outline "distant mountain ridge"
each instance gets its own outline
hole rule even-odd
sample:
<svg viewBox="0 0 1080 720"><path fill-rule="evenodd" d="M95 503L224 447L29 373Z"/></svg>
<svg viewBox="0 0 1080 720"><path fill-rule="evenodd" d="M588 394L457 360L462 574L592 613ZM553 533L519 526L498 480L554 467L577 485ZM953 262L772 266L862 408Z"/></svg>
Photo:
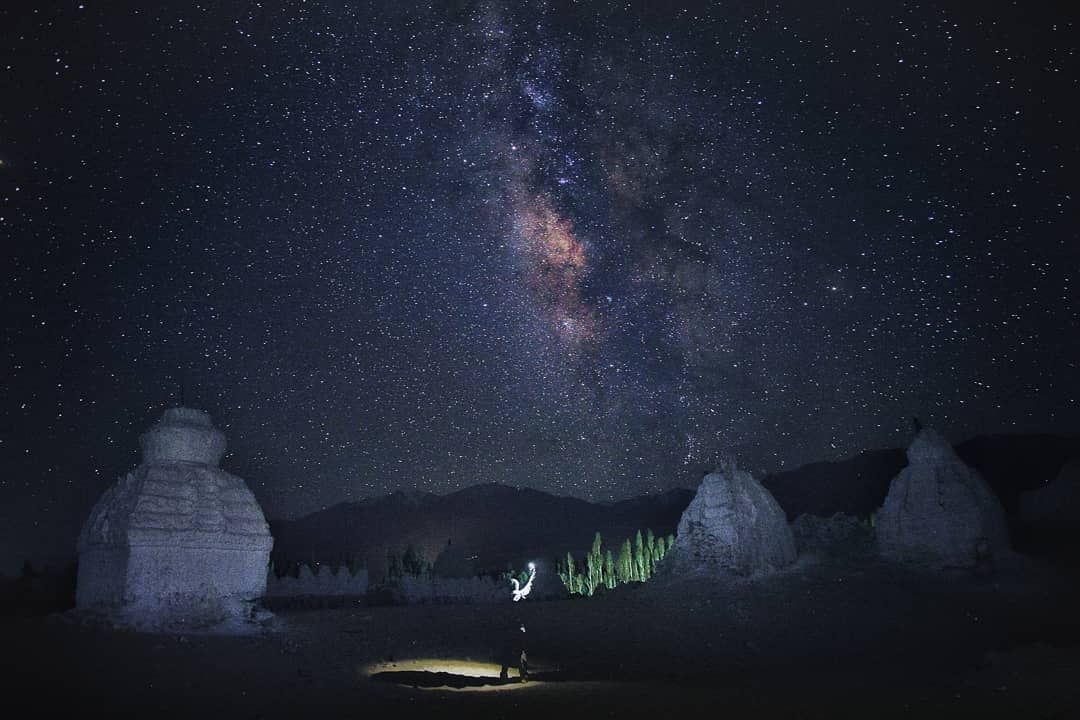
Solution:
<svg viewBox="0 0 1080 720"><path fill-rule="evenodd" d="M549 494L534 489L490 484L473 486L442 496L431 493L398 491L384 497L343 503L292 521L271 520L271 530L276 540L272 557L279 568L298 562L340 563L362 561L374 576L384 574L388 549L399 553L409 544L419 547L438 572L453 575L503 571L509 562L519 569L530 561L546 562L571 551L577 556L587 551L597 530L611 547L640 529L666 535L674 532L681 514L694 492L680 488L656 495L603 504Z"/></svg>
<svg viewBox="0 0 1080 720"><path fill-rule="evenodd" d="M456 575L505 570L508 563L519 569L528 561L548 562L571 551L579 558L590 547L595 532L600 532L606 546L614 548L639 529L666 535L675 532L682 513L697 490L680 489L608 503L595 503L577 498L558 496L532 489L485 483L442 495L420 491L398 491L382 497L343 503L295 520L271 520L271 530L276 540L272 557L279 569L298 562L344 563L350 561L364 562L374 578L385 572L387 549L400 552L409 544L417 545L439 573ZM775 496L790 520L804 513L826 516L839 512L865 516L882 504L891 481L906 464L905 449L870 450L840 461L814 463L765 476L761 481ZM1047 435L980 435L955 446L961 458L981 472L1012 515L1020 494L1051 480L1068 459L1080 456L1080 437Z"/></svg>

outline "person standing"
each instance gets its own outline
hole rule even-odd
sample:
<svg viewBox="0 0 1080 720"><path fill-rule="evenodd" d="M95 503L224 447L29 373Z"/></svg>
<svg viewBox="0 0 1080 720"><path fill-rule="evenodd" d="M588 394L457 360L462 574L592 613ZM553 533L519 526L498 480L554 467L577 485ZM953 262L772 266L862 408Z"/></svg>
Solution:
<svg viewBox="0 0 1080 720"><path fill-rule="evenodd" d="M507 643L501 651L501 664L500 679L507 680L509 668L516 663L518 668L521 681L525 681L527 674L527 656L525 648L525 637L526 629L524 623L518 623L517 631L507 637Z"/></svg>

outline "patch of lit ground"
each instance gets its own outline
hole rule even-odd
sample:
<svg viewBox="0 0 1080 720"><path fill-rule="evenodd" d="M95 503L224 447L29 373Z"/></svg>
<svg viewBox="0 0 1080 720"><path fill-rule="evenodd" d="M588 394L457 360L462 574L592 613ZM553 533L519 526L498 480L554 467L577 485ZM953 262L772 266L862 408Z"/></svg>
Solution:
<svg viewBox="0 0 1080 720"><path fill-rule="evenodd" d="M374 663L361 668L362 674L372 679L420 689L464 691L501 691L522 689L540 684L531 678L527 683L521 680L518 668L510 667L506 678L501 677L501 666L494 663L474 661L465 659L444 659L423 658L389 662Z"/></svg>

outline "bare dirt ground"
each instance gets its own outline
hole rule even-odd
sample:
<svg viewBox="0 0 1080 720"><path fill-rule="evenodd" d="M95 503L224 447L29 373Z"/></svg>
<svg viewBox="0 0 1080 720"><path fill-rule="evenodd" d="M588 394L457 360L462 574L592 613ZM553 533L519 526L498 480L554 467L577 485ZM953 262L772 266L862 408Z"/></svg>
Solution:
<svg viewBox="0 0 1080 720"><path fill-rule="evenodd" d="M331 610L278 612L273 632L260 636L146 635L97 626L69 615L4 619L6 703L25 701L36 717L72 714L117 717L369 717L376 712L411 717L674 717L975 717L1080 718L1080 587L1074 575L1021 561L985 579L964 574L927 576L875 562L802 559L794 569L760 581L663 579L592 598L486 606L356 607ZM528 684L474 676L498 670L499 651L522 623L533 674ZM457 689L425 687L445 682Z"/></svg>

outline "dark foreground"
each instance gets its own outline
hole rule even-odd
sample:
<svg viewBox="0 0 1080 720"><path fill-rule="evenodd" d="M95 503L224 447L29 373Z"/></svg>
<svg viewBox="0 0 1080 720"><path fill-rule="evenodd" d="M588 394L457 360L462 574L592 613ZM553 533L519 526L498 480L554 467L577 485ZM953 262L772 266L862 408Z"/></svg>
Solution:
<svg viewBox="0 0 1080 720"><path fill-rule="evenodd" d="M144 635L97 627L69 616L4 619L4 675L9 707L25 704L36 717L71 714L118 717L371 717L375 711L401 716L506 717L859 717L963 717L1080 718L1080 591L1073 575L1021 562L988 579L968 576L929 577L878 564L804 561L794 570L764 581L661 581L596 598L497 606L374 607L278 613L276 632L265 636ZM530 682L498 679L499 654L522 622L532 671Z"/></svg>

